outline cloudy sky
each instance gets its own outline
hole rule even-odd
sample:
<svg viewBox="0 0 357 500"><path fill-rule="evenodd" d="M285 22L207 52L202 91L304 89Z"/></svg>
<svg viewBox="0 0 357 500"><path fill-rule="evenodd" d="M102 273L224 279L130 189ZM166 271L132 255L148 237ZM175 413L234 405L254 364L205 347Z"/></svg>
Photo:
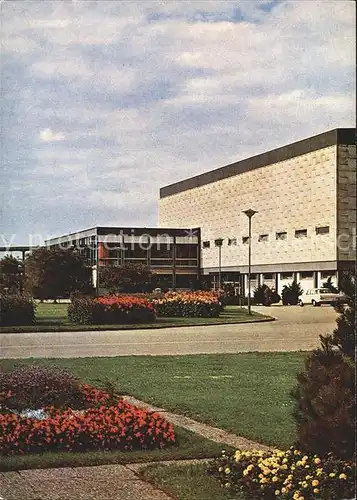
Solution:
<svg viewBox="0 0 357 500"><path fill-rule="evenodd" d="M335 0L270 1L266 0L174 1L19 1L1 0L1 79L3 100L0 110L1 133L0 154L0 237L27 244L29 234L58 235L98 225L156 226L159 187L333 128L355 126L355 7L353 1Z"/></svg>

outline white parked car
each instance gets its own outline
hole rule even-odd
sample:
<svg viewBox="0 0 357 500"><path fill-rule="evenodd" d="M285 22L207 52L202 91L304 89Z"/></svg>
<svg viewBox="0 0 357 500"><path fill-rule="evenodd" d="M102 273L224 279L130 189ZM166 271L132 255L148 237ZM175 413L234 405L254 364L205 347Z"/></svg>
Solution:
<svg viewBox="0 0 357 500"><path fill-rule="evenodd" d="M327 288L313 288L315 289L310 289L303 293L299 298L299 305L303 306L306 304L310 304L314 306L314 307L319 306L322 304L327 304L334 305L339 302L343 301L344 296L340 293L336 293L332 292Z"/></svg>

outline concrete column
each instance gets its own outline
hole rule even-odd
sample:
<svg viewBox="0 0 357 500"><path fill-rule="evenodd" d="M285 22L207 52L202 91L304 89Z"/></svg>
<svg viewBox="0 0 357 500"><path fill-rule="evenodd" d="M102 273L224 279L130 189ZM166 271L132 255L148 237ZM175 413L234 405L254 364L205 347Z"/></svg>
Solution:
<svg viewBox="0 0 357 500"><path fill-rule="evenodd" d="M316 272L317 276L316 280L317 282L317 287L321 287L322 286L322 282L323 280L321 278L321 271L318 271Z"/></svg>

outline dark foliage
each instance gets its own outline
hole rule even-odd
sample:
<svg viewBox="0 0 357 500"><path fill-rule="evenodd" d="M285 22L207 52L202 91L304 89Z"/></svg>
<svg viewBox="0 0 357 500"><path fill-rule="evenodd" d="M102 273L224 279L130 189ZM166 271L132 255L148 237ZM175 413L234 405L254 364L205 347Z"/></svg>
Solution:
<svg viewBox="0 0 357 500"><path fill-rule="evenodd" d="M33 251L25 260L26 287L34 297L41 299L54 299L68 297L75 291L87 292L90 287L90 269L86 268L83 259L71 249L49 248L42 247Z"/></svg>
<svg viewBox="0 0 357 500"><path fill-rule="evenodd" d="M346 277L341 287L346 296L346 304L335 306L340 313L337 322L337 326L332 335L320 336L321 348L313 351L306 361L304 372L298 375L298 385L292 394L296 401L295 416L297 424L298 436L297 446L305 451L320 454L331 452L336 456L343 459L350 459L355 457L355 395L355 332L356 328L355 313L356 283L355 276L350 275Z"/></svg>
<svg viewBox="0 0 357 500"><path fill-rule="evenodd" d="M0 291L5 292L9 294L14 294L21 293L23 288L24 270L23 262L17 259L12 256L6 256L0 260Z"/></svg>
<svg viewBox="0 0 357 500"><path fill-rule="evenodd" d="M261 304L267 306L269 306L274 303L278 303L281 299L279 295L267 285L263 284L264 285L260 285L254 289L254 293L253 297L255 305L256 304Z"/></svg>
<svg viewBox="0 0 357 500"><path fill-rule="evenodd" d="M0 326L17 326L30 325L35 322L35 315L36 307L32 299L21 295L7 295L0 295Z"/></svg>
<svg viewBox="0 0 357 500"><path fill-rule="evenodd" d="M292 283L288 285L284 285L283 289L282 290L282 301L283 305L297 305L299 301L299 297L303 294L303 290L300 284L295 280L294 279Z"/></svg>
<svg viewBox="0 0 357 500"><path fill-rule="evenodd" d="M335 287L332 281L332 276L328 277L327 281L322 284L323 289L324 288L327 288L329 290L333 293L338 293L338 288Z"/></svg>
<svg viewBox="0 0 357 500"><path fill-rule="evenodd" d="M157 285L157 278L156 274L152 272L148 266L143 264L129 263L118 266L108 266L99 269L99 283L101 288L106 288L109 293L115 293L119 291L124 293L139 292L151 292Z"/></svg>
<svg viewBox="0 0 357 500"><path fill-rule="evenodd" d="M79 379L69 372L63 369L55 367L49 367L38 364L33 364L28 366L16 368L12 371L0 373L0 406L19 411L30 409L38 409L47 406L53 406L57 408L61 408L70 407L74 409L79 409L84 407L86 403L85 395L81 389L81 383Z"/></svg>

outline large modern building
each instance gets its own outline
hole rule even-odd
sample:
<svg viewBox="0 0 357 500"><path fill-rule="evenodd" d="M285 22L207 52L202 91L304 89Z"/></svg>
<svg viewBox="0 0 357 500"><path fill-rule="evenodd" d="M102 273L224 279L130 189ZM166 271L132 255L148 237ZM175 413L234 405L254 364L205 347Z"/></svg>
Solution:
<svg viewBox="0 0 357 500"><path fill-rule="evenodd" d="M252 219L251 257L252 261L252 287L263 282L280 290L295 277L305 289L319 286L329 275L337 282L339 272L353 266L356 258L356 129L335 129L164 187L160 191L159 225L166 227L201 227L201 272L216 281L220 269L224 280L237 281L240 275L242 292L246 294L248 263L248 218L243 212L251 208L257 212Z"/></svg>
<svg viewBox="0 0 357 500"><path fill-rule="evenodd" d="M87 266L93 268L93 285L100 288L100 269L106 266L121 265L129 262L134 263L141 263L149 266L159 277L158 284L163 288L191 288L195 287L200 277L200 228L186 229L142 228L108 227L94 227L92 228L45 241L47 247L73 248L83 257ZM99 268L99 279L97 279L98 273Z"/></svg>

